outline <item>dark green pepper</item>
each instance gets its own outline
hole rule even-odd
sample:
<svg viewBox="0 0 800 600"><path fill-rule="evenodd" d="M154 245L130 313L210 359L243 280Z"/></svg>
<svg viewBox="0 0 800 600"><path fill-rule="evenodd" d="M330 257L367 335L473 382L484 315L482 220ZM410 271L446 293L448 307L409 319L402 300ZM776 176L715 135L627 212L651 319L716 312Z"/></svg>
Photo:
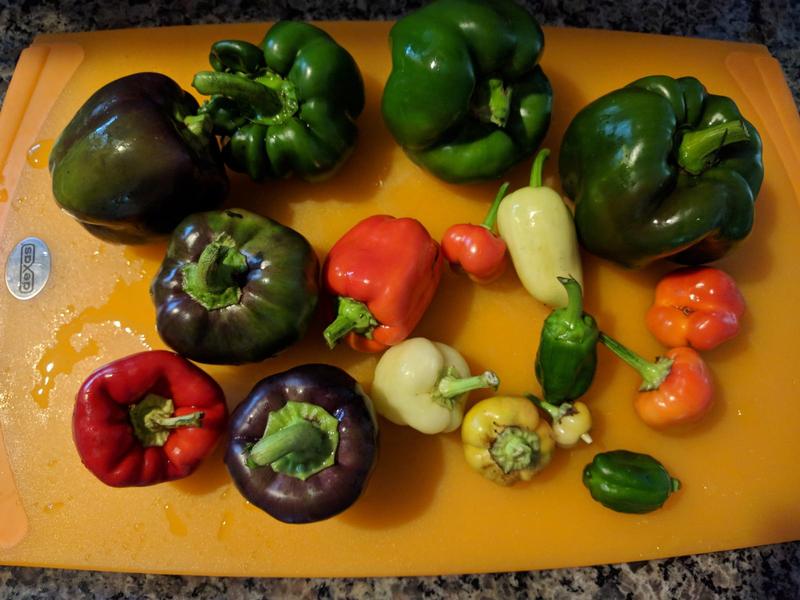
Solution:
<svg viewBox="0 0 800 600"><path fill-rule="evenodd" d="M594 377L597 361L597 345L599 337L599 330L594 318L584 312L580 285L574 278L557 278L566 287L568 298L568 305L553 311L544 321L535 363L535 373L547 402L557 405L580 397L588 390Z"/></svg>
<svg viewBox="0 0 800 600"><path fill-rule="evenodd" d="M269 29L260 47L245 41L221 40L212 45L210 62L214 71L197 73L192 84L198 91L211 97L200 110L212 118L215 133L225 138L223 153L226 164L233 170L246 173L255 180L285 176L294 173L307 180L320 180L330 176L340 167L353 150L358 135L355 120L364 108L364 87L360 72L351 55L322 30L304 22L281 21Z"/></svg>
<svg viewBox="0 0 800 600"><path fill-rule="evenodd" d="M763 179L762 148L758 131L744 119L731 98L708 94L699 80L689 77L650 76L601 97L580 111L569 125L561 145L559 170L564 191L575 201L575 220L579 239L588 251L628 267L639 267L662 257L686 264L701 264L718 259L749 234L753 223L754 203Z"/></svg>
<svg viewBox="0 0 800 600"><path fill-rule="evenodd" d="M644 513L651 512L661 507L672 493L680 489L680 481L670 476L662 464L651 456L624 450L618 450L597 454L592 461L583 470L583 482L595 500L614 511L626 513Z"/></svg>
<svg viewBox="0 0 800 600"><path fill-rule="evenodd" d="M206 118L196 115L198 105L194 98L171 79L159 73L137 73L113 81L96 91L82 106L54 143L49 160L53 193L58 204L81 223L92 234L104 240L117 243L140 243L167 236L183 218L193 212L211 210L221 205L228 191L228 182L216 139Z"/></svg>
<svg viewBox="0 0 800 600"><path fill-rule="evenodd" d="M175 230L162 265L152 283L151 294L156 307L157 329L165 343L183 356L202 363L235 364L259 361L274 355L300 339L304 334L317 304L319 262L309 242L299 233L277 222L241 209L195 214L185 219Z"/></svg>
<svg viewBox="0 0 800 600"><path fill-rule="evenodd" d="M382 109L384 119L392 134L412 160L442 179L451 182L465 182L497 178L514 164L531 155L542 141L549 125L552 107L552 88L538 63L544 46L543 32L533 16L510 0L438 0L401 19L390 30L392 70L383 92Z"/></svg>

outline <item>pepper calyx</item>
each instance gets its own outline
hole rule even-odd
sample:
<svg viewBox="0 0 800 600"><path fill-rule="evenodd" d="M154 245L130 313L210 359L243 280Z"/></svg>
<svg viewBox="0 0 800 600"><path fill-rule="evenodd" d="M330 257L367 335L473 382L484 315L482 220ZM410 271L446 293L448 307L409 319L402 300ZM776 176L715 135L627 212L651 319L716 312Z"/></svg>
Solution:
<svg viewBox="0 0 800 600"><path fill-rule="evenodd" d="M339 297L338 301L337 318L324 330L323 335L329 347L333 349L338 341L352 330L368 339L372 339L372 332L379 324L365 304L349 297Z"/></svg>
<svg viewBox="0 0 800 600"><path fill-rule="evenodd" d="M252 469L268 465L275 471L304 481L313 475L334 464L339 441L338 420L319 405L289 400L281 409L270 413L264 435L259 441L249 448L246 459L247 466Z"/></svg>
<svg viewBox="0 0 800 600"><path fill-rule="evenodd" d="M130 420L135 436L144 447L163 446L166 442L172 430L182 427L199 427L205 414L201 411L179 416L174 416L174 404L172 400L150 392L139 402L130 406L129 411Z"/></svg>
<svg viewBox="0 0 800 600"><path fill-rule="evenodd" d="M189 263L184 266L182 273L184 290L196 301L209 310L221 309L237 303L241 296L241 288L239 283L243 274L248 270L246 257L238 250L235 240L227 234L221 232L203 250L196 263Z"/></svg>
<svg viewBox="0 0 800 600"><path fill-rule="evenodd" d="M506 475L512 472L537 467L541 459L540 439L537 433L515 426L511 426L503 429L496 438L489 449L489 453L492 459Z"/></svg>

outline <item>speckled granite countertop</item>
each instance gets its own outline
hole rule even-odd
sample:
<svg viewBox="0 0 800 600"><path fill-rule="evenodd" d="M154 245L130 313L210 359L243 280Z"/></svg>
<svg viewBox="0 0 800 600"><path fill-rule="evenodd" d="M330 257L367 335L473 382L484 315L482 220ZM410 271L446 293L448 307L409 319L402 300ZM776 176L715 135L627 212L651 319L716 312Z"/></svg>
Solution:
<svg viewBox="0 0 800 600"><path fill-rule="evenodd" d="M273 579L159 576L0 567L0 598L226 598L233 599L254 597L387 598L454 596L469 598L559 598L578 597L601 598L800 598L800 543L789 543L735 551L617 565L521 573L370 579ZM267 3L188 1L163 3L147 0L108 3L95 0L27 1L0 0L0 101L4 95L20 51L40 32L67 32L127 27L272 20L283 18L312 19L394 19L422 4L418 1L396 0L279 0ZM800 3L795 0L718 0L712 4L695 0L661 0L537 2L525 2L543 25L602 28L764 43L782 65L796 102L800 105Z"/></svg>

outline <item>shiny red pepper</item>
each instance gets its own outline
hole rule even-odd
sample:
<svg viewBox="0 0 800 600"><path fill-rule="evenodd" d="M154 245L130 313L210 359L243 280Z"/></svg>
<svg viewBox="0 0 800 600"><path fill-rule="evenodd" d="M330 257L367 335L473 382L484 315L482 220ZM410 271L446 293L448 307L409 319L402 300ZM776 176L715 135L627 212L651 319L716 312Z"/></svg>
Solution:
<svg viewBox="0 0 800 600"><path fill-rule="evenodd" d="M679 269L665 276L656 287L654 303L646 314L646 325L653 335L663 344L669 347L689 346L702 351L711 349L736 335L740 329L739 321L745 309L745 301L732 277L719 269L708 267L692 267Z"/></svg>
<svg viewBox="0 0 800 600"><path fill-rule="evenodd" d="M134 354L107 364L90 375L78 392L73 414L73 438L83 464L105 484L116 487L152 485L189 476L211 451L226 426L228 413L223 391L209 375L184 358L171 352L159 350Z"/></svg>
<svg viewBox="0 0 800 600"><path fill-rule="evenodd" d="M406 339L422 317L433 297L441 277L443 260L439 245L420 222L411 218L396 218L385 215L375 215L362 220L347 232L331 249L323 266L322 279L327 292L337 300L337 317L323 332L327 343L332 348L344 336L351 347L364 352L379 352Z"/></svg>
<svg viewBox="0 0 800 600"><path fill-rule="evenodd" d="M642 384L634 401L634 407L639 417L648 425L655 428L661 428L696 421L709 411L713 402L713 385L710 371L704 361L696 351L688 347L673 348L654 362L647 361L604 333L600 333L600 341L620 358L638 372L642 378Z"/></svg>
<svg viewBox="0 0 800 600"><path fill-rule="evenodd" d="M454 269L463 271L476 283L489 283L503 274L508 264L506 244L494 231L499 206L506 193L509 183L503 183L483 222L479 225L469 224L457 224L450 227L443 236L441 245L444 257Z"/></svg>

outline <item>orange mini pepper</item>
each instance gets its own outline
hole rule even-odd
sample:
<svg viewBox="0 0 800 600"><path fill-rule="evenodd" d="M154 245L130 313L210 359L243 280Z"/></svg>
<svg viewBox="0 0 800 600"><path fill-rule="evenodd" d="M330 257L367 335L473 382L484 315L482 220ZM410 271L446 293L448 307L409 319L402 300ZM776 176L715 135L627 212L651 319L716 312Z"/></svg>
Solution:
<svg viewBox="0 0 800 600"><path fill-rule="evenodd" d="M656 287L654 303L646 314L646 324L651 333L663 344L669 347L690 346L700 351L709 350L736 335L740 329L739 321L745 309L745 301L732 277L719 269L708 267L690 267L677 270L663 277Z"/></svg>
<svg viewBox="0 0 800 600"><path fill-rule="evenodd" d="M323 266L322 276L324 285L329 294L336 297L337 314L335 319L324 331L325 340L332 349L342 337L355 349L366 352L381 351L406 339L420 320L432 300L441 278L443 259L439 245L420 222L411 218L397 218L385 215L375 215L362 220L337 241L331 249Z"/></svg>
<svg viewBox="0 0 800 600"><path fill-rule="evenodd" d="M642 384L634 401L634 407L639 417L649 426L659 428L695 421L702 417L711 407L713 400L713 387L710 370L697 352L690 347L681 347L670 349L665 356L658 357L655 362L647 361L604 333L600 333L600 341L615 354L639 373L642 378Z"/></svg>

